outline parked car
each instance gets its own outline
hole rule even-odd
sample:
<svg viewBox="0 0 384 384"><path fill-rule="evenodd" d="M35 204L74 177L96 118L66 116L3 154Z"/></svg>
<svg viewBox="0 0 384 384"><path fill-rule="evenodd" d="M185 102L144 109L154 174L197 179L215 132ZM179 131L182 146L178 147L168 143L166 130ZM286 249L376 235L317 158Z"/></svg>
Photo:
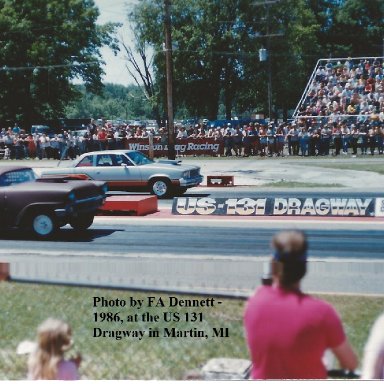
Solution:
<svg viewBox="0 0 384 384"><path fill-rule="evenodd" d="M182 165L181 161L173 160L164 160L154 161L150 159L141 152L133 150L109 150L85 153L75 160L71 167L55 168L43 171L41 176L46 177L52 175L75 175L84 176L93 180L102 180L107 182L110 190L145 191L155 195L160 198L184 193L189 188L199 185L202 181L203 177L200 173L200 167L189 165Z"/></svg>
<svg viewBox="0 0 384 384"><path fill-rule="evenodd" d="M31 134L45 134L50 137L52 137L57 133L54 128L44 125L32 125L31 128Z"/></svg>
<svg viewBox="0 0 384 384"><path fill-rule="evenodd" d="M74 178L54 177L42 179L37 177L31 168L19 166L0 167L0 228L5 229L16 228L31 231L37 238L48 238L59 228L69 223L75 230L84 230L92 225L95 214L99 207L103 204L107 190L106 182L98 182L79 180Z"/></svg>
<svg viewBox="0 0 384 384"><path fill-rule="evenodd" d="M69 132L73 135L71 136L78 137L83 137L87 132L88 134L88 130L86 129L81 129L77 130L73 130Z"/></svg>

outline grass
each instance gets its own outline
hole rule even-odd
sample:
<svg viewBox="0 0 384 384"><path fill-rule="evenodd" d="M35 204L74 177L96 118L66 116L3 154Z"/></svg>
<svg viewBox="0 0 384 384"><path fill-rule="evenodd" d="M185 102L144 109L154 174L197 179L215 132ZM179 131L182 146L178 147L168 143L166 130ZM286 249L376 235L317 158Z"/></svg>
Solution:
<svg viewBox="0 0 384 384"><path fill-rule="evenodd" d="M353 163L355 162L347 163L322 163L320 162L315 165L319 167L320 167L336 169L361 171L374 172L380 174L384 174L384 161L382 164L372 163Z"/></svg>
<svg viewBox="0 0 384 384"><path fill-rule="evenodd" d="M336 183L326 184L319 183L301 182L291 181L279 180L281 181L272 182L261 185L260 187L266 187L287 188L337 188L344 187L344 185Z"/></svg>
<svg viewBox="0 0 384 384"><path fill-rule="evenodd" d="M26 339L34 340L36 326L48 317L57 317L69 322L73 328L74 342L74 351L80 351L83 357L81 373L83 379L118 379L173 380L182 379L186 372L201 367L208 359L216 357L225 357L248 358L243 332L242 319L244 300L223 299L221 304L214 307L203 307L191 310L186 308L176 307L172 308L160 306L135 310L128 307L122 308L111 307L102 309L93 307L93 297L98 296L108 300L117 298L129 301L130 297L147 301L149 296L155 297L155 303L161 297L166 305L168 295L108 290L42 285L9 283L3 281L0 285L0 322L3 331L0 340L0 378L8 380L25 379L27 356L17 356L15 352L19 342ZM335 306L342 318L350 339L360 356L371 325L383 308L384 297L333 296L324 297ZM193 328L206 331L211 336L213 327L230 329L228 338L156 338L145 337L141 340L131 339L116 340L111 338L93 338L93 327L101 327L107 330L144 330L176 327L181 330L187 330ZM128 316L138 314L138 321L117 324L112 322L95 323L93 318L96 311L100 312L104 311L119 312L120 317L128 320ZM182 318L186 312L202 312L203 322L166 322L163 313L178 312ZM145 311L151 316L159 316L159 322L143 322L141 317ZM189 297L178 295L179 300Z"/></svg>
<svg viewBox="0 0 384 384"><path fill-rule="evenodd" d="M373 157L367 156L355 158L351 158L350 156L340 157L305 157L305 158L294 156L282 159L281 157L264 158L258 157L249 157L243 160L246 161L257 161L264 160L269 162L280 161L290 164L299 165L305 167L321 167L331 169L349 170L371 172L380 174L384 174L384 157L374 156ZM321 187L345 187L337 183L333 184L327 184L307 183L278 181L263 185L270 187L285 187L289 188L298 187L306 187L310 188ZM199 157L197 158L189 158L192 160L218 160L222 161L233 160L242 160L242 158L230 157Z"/></svg>

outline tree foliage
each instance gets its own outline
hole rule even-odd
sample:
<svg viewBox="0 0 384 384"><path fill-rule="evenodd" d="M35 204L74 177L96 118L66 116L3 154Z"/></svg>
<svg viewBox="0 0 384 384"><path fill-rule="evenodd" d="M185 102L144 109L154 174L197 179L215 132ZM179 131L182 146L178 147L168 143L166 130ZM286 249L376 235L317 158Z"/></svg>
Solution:
<svg viewBox="0 0 384 384"><path fill-rule="evenodd" d="M192 116L216 117L222 104L227 118L234 114L248 114L254 111L267 113L269 70L271 75L272 103L276 112L281 111L286 118L290 108L294 107L318 59L326 57L377 56L382 54L384 4L383 0L275 0L271 1L227 0L172 0L172 34L176 47L173 53L174 62L174 98L175 110L185 110ZM141 0L133 10L131 18L140 31L137 35L138 40L151 44L155 51L153 66L155 83L159 85L160 94L165 98L165 63L162 45L164 41L163 20L163 0ZM260 62L258 58L259 48L268 48L269 62Z"/></svg>
<svg viewBox="0 0 384 384"><path fill-rule="evenodd" d="M138 38L140 26L138 24L137 29L131 29L135 38L135 47L133 48L123 41L121 43L126 55L126 68L132 77L138 88L141 89L151 108L151 117L155 119L159 125L161 120L160 107L160 93L157 84L154 80L152 74L152 70L153 54L149 53L148 45L147 41Z"/></svg>
<svg viewBox="0 0 384 384"><path fill-rule="evenodd" d="M102 73L100 49L104 44L118 50L117 41L114 36L117 25L112 23L97 26L96 21L99 11L92 0L0 0L0 38L1 42L0 57L0 81L2 85L0 92L0 119L21 121L25 125L43 118L54 118L60 116L68 102L74 99L78 94L71 80L82 79L88 89L96 93L102 89L101 77Z"/></svg>
<svg viewBox="0 0 384 384"><path fill-rule="evenodd" d="M346 0L344 4L339 8L335 18L334 27L332 31L334 34L334 41L336 41L338 46L348 47L348 56L354 56L358 57L365 56L379 56L383 55L384 21L384 2L381 0Z"/></svg>
<svg viewBox="0 0 384 384"><path fill-rule="evenodd" d="M82 96L80 99L69 104L65 111L65 116L69 118L82 118L86 117L128 120L154 118L151 106L143 96L141 88L136 85L125 86L114 84L105 84L103 90L98 94L88 92L84 86L77 86L77 90Z"/></svg>
<svg viewBox="0 0 384 384"><path fill-rule="evenodd" d="M308 72L308 60L303 59L316 55L316 34L318 26L304 0L281 0L271 5L259 4L245 0L197 0L193 2L186 0L173 0L172 5L172 38L176 46L173 52L174 64L174 89L175 109L183 108L189 110L190 115L216 118L221 102L224 106L226 118L230 118L233 113L242 113L256 108L266 111L266 87L268 71L264 63L259 63L258 52L261 47L270 47L273 81L279 88L279 92L274 92L274 102L287 109L290 105L286 101L298 96L297 86L292 88L293 83L302 82L303 71ZM140 25L140 33L137 38L151 43L155 50L154 69L156 80L160 85L160 89L165 89L164 53L162 47L164 36L162 19L163 9L161 1L141 0L134 9L132 18L135 24ZM293 69L297 78L288 80Z"/></svg>
<svg viewBox="0 0 384 384"><path fill-rule="evenodd" d="M173 54L173 96L175 117L206 117L211 119L244 115L248 116L254 112L268 114L268 94L269 72L271 83L272 117L289 117L289 111L295 107L318 59L328 57L378 56L383 54L384 19L384 0L378 0L208 0L171 0ZM148 118L163 119L166 103L165 54L163 47L164 41L164 0L139 0L128 15L134 28L135 43L131 46L123 45L127 58L127 65L139 89L130 88L128 93L135 94L135 98L118 97L119 102L115 103L106 96L108 92L101 97L92 97L85 91L85 107L71 107L72 113L88 110L91 116L106 115L108 110L115 116L120 115L140 118L144 112ZM270 60L262 63L259 59L260 48L267 48ZM134 92L141 89L147 101ZM123 106L128 106L125 114Z"/></svg>
<svg viewBox="0 0 384 384"><path fill-rule="evenodd" d="M317 20L321 27L318 36L319 43L321 47L321 57L350 57L381 56L384 54L383 49L384 25L384 2L381 0L345 0L340 3L333 4L332 2L325 0L308 0L309 6L313 11Z"/></svg>

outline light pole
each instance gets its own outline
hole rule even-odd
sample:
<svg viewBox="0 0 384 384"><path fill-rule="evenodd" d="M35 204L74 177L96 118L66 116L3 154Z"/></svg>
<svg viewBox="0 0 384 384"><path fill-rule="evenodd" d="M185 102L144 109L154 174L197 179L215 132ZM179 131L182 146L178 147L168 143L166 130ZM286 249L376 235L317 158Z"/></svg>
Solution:
<svg viewBox="0 0 384 384"><path fill-rule="evenodd" d="M173 106L173 74L172 51L171 26L170 7L170 0L164 0L164 6L165 18L164 22L165 36L165 51L166 67L167 101L167 120L168 142L168 159L174 160L176 156L175 149L175 134L174 129Z"/></svg>

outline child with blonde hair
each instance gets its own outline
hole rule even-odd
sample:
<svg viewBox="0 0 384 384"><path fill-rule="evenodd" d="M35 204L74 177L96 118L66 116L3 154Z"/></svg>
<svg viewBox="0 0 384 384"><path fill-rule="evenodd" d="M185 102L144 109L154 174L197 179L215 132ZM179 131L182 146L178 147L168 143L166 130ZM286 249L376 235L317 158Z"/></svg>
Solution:
<svg viewBox="0 0 384 384"><path fill-rule="evenodd" d="M79 374L78 370L81 360L80 354L74 359L64 360L64 354L72 345L72 334L70 326L66 323L58 319L48 318L37 328L37 342L35 350L31 354L28 363L28 379L33 380L75 380L79 379Z"/></svg>

